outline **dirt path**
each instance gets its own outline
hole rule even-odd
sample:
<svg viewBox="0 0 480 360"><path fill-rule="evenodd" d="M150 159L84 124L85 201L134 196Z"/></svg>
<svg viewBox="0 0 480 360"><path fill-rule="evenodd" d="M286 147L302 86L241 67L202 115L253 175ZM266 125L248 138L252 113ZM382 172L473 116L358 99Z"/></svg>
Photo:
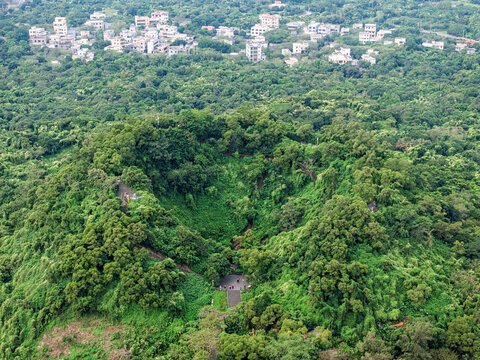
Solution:
<svg viewBox="0 0 480 360"><path fill-rule="evenodd" d="M268 177L269 173L267 171L262 177L258 179L257 183L257 187L258 191L260 191L261 192L263 188L265 179Z"/></svg>
<svg viewBox="0 0 480 360"><path fill-rule="evenodd" d="M165 256L161 253L153 250L144 246L138 244L134 246L141 249L145 249L149 253L150 257L160 261L164 261L167 257ZM199 277L203 277L204 276L198 273L197 273L189 268L187 265L183 264L176 264L177 267L184 272L190 273L199 276Z"/></svg>

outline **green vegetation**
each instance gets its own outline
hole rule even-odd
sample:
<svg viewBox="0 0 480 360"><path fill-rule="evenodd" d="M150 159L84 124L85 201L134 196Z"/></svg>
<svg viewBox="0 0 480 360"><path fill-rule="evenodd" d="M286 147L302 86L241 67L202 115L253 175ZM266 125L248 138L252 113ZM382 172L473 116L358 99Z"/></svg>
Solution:
<svg viewBox="0 0 480 360"><path fill-rule="evenodd" d="M445 2L391 1L387 4L362 1L292 1L277 13L294 20L307 9L326 22L350 24L365 19L386 28L397 25L409 40L406 46L382 53L376 65L365 68L328 64L321 46L295 67L289 69L277 58L257 65L221 54L238 48L211 40L199 27L203 25L251 26L267 7L262 2L168 1L161 5L174 17L191 19L183 27L200 37L198 53L170 58L98 51L94 61L84 64L71 58L61 50L30 48L26 24L47 24L56 15L66 15L71 24L84 22L90 12L104 8L108 15L117 9L121 21L130 22L135 14L146 14L155 8L149 1L83 1L79 3L47 0L29 2L0 17L0 359L48 359L51 343L42 341L66 326L60 347L71 351L62 358L109 358L121 350L131 359L317 359L335 355L347 359L474 359L480 357L480 283L478 263L480 255L480 124L479 117L480 53L468 56L454 52L423 51L419 46L418 22L448 33L479 37L478 4L474 1ZM226 294L213 289L231 269L246 274L253 289L243 292L243 303L228 310ZM118 177L140 197L125 204L117 195ZM270 41L281 44L293 40L286 31L269 33ZM83 341L93 332L100 342ZM95 330L82 330L93 318ZM160 262L149 250L168 258ZM62 64L52 68L51 60L59 58ZM337 40L348 45L349 36Z"/></svg>

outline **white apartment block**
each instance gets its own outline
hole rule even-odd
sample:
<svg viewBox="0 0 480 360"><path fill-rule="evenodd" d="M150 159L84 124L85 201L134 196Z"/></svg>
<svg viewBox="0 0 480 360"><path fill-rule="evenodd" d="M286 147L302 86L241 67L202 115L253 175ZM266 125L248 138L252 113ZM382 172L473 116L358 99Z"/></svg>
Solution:
<svg viewBox="0 0 480 360"><path fill-rule="evenodd" d="M30 37L41 36L47 35L47 33L44 28L42 28L34 26L29 29L29 35Z"/></svg>
<svg viewBox="0 0 480 360"><path fill-rule="evenodd" d="M377 35L376 34L376 24L365 24L364 32L369 33L373 36Z"/></svg>
<svg viewBox="0 0 480 360"><path fill-rule="evenodd" d="M255 63L260 61L265 60L265 56L262 51L264 44L260 42L253 40L248 40L246 44L246 55L249 61L250 61Z"/></svg>
<svg viewBox="0 0 480 360"><path fill-rule="evenodd" d="M90 15L90 20L98 20L105 19L106 17L106 15L104 13L95 11L95 12Z"/></svg>
<svg viewBox="0 0 480 360"><path fill-rule="evenodd" d="M292 48L292 54L301 54L306 51L307 47L308 49L309 43L305 41L303 42L297 42L293 43Z"/></svg>
<svg viewBox="0 0 480 360"><path fill-rule="evenodd" d="M266 32L272 29L266 25L260 24L255 24L251 29L250 34L252 35L250 36L255 36L262 35Z"/></svg>
<svg viewBox="0 0 480 360"><path fill-rule="evenodd" d="M29 29L29 36L30 44L33 45L45 45L47 42L47 33L44 28L41 28L33 26L33 27Z"/></svg>
<svg viewBox="0 0 480 360"><path fill-rule="evenodd" d="M359 32L359 42L363 43L364 44L367 42L374 42L377 40L375 35L372 36L372 34L368 32Z"/></svg>
<svg viewBox="0 0 480 360"><path fill-rule="evenodd" d="M65 17L56 17L53 23L53 26L55 34L61 36L67 35L68 29L66 19Z"/></svg>
<svg viewBox="0 0 480 360"><path fill-rule="evenodd" d="M143 37L135 37L132 42L132 46L134 50L141 53L145 53L147 44L147 40Z"/></svg>
<svg viewBox="0 0 480 360"><path fill-rule="evenodd" d="M278 28L279 26L280 15L274 14L276 15L271 15L267 13L268 14L261 14L259 15L260 23L261 24L271 28Z"/></svg>
<svg viewBox="0 0 480 360"><path fill-rule="evenodd" d="M342 52L336 51L335 52L330 55L329 54L328 61L330 62L338 64L343 65L347 63L352 61L352 60L351 56L340 53Z"/></svg>
<svg viewBox="0 0 480 360"><path fill-rule="evenodd" d="M157 27L160 36L168 38L171 38L177 35L178 32L177 27L178 26L170 25L157 25Z"/></svg>
<svg viewBox="0 0 480 360"><path fill-rule="evenodd" d="M150 23L150 17L146 16L135 16L135 25L137 28L140 27L149 27Z"/></svg>
<svg viewBox="0 0 480 360"><path fill-rule="evenodd" d="M224 26L220 26L216 29L216 33L218 37L228 37L233 38L234 36L234 28Z"/></svg>
<svg viewBox="0 0 480 360"><path fill-rule="evenodd" d="M169 20L169 12L163 11L156 11L151 14L151 18L150 21L154 23L162 24L166 24Z"/></svg>
<svg viewBox="0 0 480 360"><path fill-rule="evenodd" d="M105 28L105 24L103 20L101 19L98 19L94 20L89 20L85 22L85 26L90 27L92 27L96 30L104 30Z"/></svg>
<svg viewBox="0 0 480 360"><path fill-rule="evenodd" d="M150 28L143 29L141 33L144 38L149 39L158 39L159 35L159 33L157 29L155 28Z"/></svg>
<svg viewBox="0 0 480 360"><path fill-rule="evenodd" d="M307 31L310 33L318 33L319 28L321 24L322 23L315 22L311 22L307 27Z"/></svg>
<svg viewBox="0 0 480 360"><path fill-rule="evenodd" d="M317 29L317 33L322 35L325 36L329 35L333 33L340 33L341 27L340 25L326 24L322 23L321 25L320 23Z"/></svg>

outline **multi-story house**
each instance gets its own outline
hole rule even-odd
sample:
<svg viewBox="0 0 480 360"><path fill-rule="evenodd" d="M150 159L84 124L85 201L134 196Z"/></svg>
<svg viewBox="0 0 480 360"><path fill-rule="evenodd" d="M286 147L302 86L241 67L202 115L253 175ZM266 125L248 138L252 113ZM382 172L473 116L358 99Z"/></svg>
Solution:
<svg viewBox="0 0 480 360"><path fill-rule="evenodd" d="M141 27L146 28L144 27L149 27L150 23L150 17L146 16L135 16L135 25L137 28Z"/></svg>
<svg viewBox="0 0 480 360"><path fill-rule="evenodd" d="M271 29L269 26L261 24L255 24L251 29L250 34L253 36L263 35L263 34Z"/></svg>
<svg viewBox="0 0 480 360"><path fill-rule="evenodd" d="M57 35L62 36L67 35L68 30L66 18L64 17L56 17L53 23L54 33Z"/></svg>
<svg viewBox="0 0 480 360"><path fill-rule="evenodd" d="M276 14L272 15L268 14L261 14L259 15L260 23L261 24L271 28L278 28L279 26L279 21L281 17L281 16Z"/></svg>
<svg viewBox="0 0 480 360"><path fill-rule="evenodd" d="M45 45L47 42L47 33L44 28L40 28L34 26L29 29L29 36L30 44L33 45Z"/></svg>
<svg viewBox="0 0 480 360"><path fill-rule="evenodd" d="M246 44L246 55L249 61L253 62L255 63L260 61L265 60L265 56L263 52L264 43L254 40L248 40Z"/></svg>
<svg viewBox="0 0 480 360"><path fill-rule="evenodd" d="M166 24L169 20L169 12L163 11L156 11L151 14L150 23L161 24Z"/></svg>

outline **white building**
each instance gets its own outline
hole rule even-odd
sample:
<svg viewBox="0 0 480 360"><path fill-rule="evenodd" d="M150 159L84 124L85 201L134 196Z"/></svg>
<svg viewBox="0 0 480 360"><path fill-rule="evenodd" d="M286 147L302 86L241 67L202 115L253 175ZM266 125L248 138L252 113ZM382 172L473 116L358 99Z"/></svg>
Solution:
<svg viewBox="0 0 480 360"><path fill-rule="evenodd" d="M268 14L261 14L259 15L260 23L261 24L274 29L279 27L279 23L281 16L276 14L272 15Z"/></svg>
<svg viewBox="0 0 480 360"><path fill-rule="evenodd" d="M148 40L149 39L158 39L159 37L159 33L157 29L155 28L150 27L145 29L144 28L141 33L144 38Z"/></svg>
<svg viewBox="0 0 480 360"><path fill-rule="evenodd" d="M322 23L316 22L311 22L307 27L308 34L309 33L318 33L318 30L321 24Z"/></svg>
<svg viewBox="0 0 480 360"><path fill-rule="evenodd" d="M219 37L228 37L233 38L235 29L230 27L223 26L219 26L216 30L216 35Z"/></svg>
<svg viewBox="0 0 480 360"><path fill-rule="evenodd" d="M265 60L265 55L264 55L262 50L264 46L264 43L258 41L252 40L248 40L246 44L246 55L248 59L248 60L255 63L260 61Z"/></svg>
<svg viewBox="0 0 480 360"><path fill-rule="evenodd" d="M377 40L375 36L372 36L372 34L368 32L359 32L359 42L360 42L364 44L367 42L374 42Z"/></svg>
<svg viewBox="0 0 480 360"><path fill-rule="evenodd" d="M376 36L378 41L383 39L385 35L389 35L392 34L392 30L383 30L383 29L378 31Z"/></svg>
<svg viewBox="0 0 480 360"><path fill-rule="evenodd" d="M150 22L155 23L162 24L166 24L169 20L169 12L163 11L156 11L151 14Z"/></svg>
<svg viewBox="0 0 480 360"><path fill-rule="evenodd" d="M53 23L54 33L57 35L62 36L67 35L68 29L66 19L65 17L56 17Z"/></svg>
<svg viewBox="0 0 480 360"><path fill-rule="evenodd" d="M363 29L363 24L361 23L354 23L356 24L352 24L354 25L352 26L354 30Z"/></svg>
<svg viewBox="0 0 480 360"><path fill-rule="evenodd" d="M104 30L105 28L105 24L103 20L101 19L96 19L94 20L90 20L86 21L84 25L88 27L92 27L96 30Z"/></svg>
<svg viewBox="0 0 480 360"><path fill-rule="evenodd" d="M95 11L95 12L90 15L90 20L98 20L105 19L106 17L106 15L104 13Z"/></svg>
<svg viewBox="0 0 480 360"><path fill-rule="evenodd" d="M255 36L262 35L268 31L272 30L271 29L271 28L265 25L261 24L256 24L251 28L250 32L251 36Z"/></svg>
<svg viewBox="0 0 480 360"><path fill-rule="evenodd" d="M135 16L135 25L137 28L140 27L149 27L150 23L150 17L146 16Z"/></svg>
<svg viewBox="0 0 480 360"><path fill-rule="evenodd" d="M292 53L293 52L289 49L285 48L281 50L282 55L285 56L290 56Z"/></svg>
<svg viewBox="0 0 480 360"><path fill-rule="evenodd" d="M455 47L455 51L459 52L463 50L466 50L467 46L467 44L463 43L457 43Z"/></svg>
<svg viewBox="0 0 480 360"><path fill-rule="evenodd" d="M429 42L426 42L422 43L422 46L430 48L435 48L440 50L444 50L444 42L442 41L433 41Z"/></svg>
<svg viewBox="0 0 480 360"><path fill-rule="evenodd" d="M329 54L328 61L330 62L338 64L343 65L347 63L352 61L352 60L351 56L348 56L341 53L337 51L335 51L335 52L330 55Z"/></svg>
<svg viewBox="0 0 480 360"><path fill-rule="evenodd" d="M368 54L363 54L361 57L361 59L367 62L368 62L373 65L376 64L376 59L372 56Z"/></svg>
<svg viewBox="0 0 480 360"><path fill-rule="evenodd" d="M134 37L132 41L132 48L136 51L140 53L145 53L147 46L147 40L143 37Z"/></svg>
<svg viewBox="0 0 480 360"><path fill-rule="evenodd" d="M33 45L45 45L47 42L47 33L44 28L40 28L34 26L29 29L29 36L30 44Z"/></svg>
<svg viewBox="0 0 480 360"><path fill-rule="evenodd" d="M351 49L349 48L341 47L339 51L342 54L346 56L351 56Z"/></svg>
<svg viewBox="0 0 480 360"><path fill-rule="evenodd" d="M294 57L290 57L290 58L284 60L287 65L291 67L297 63L298 63L298 59Z"/></svg>
<svg viewBox="0 0 480 360"><path fill-rule="evenodd" d="M271 4L270 3L269 8L272 8L277 7L282 8L288 5L286 4L285 4L280 1L276 0L277 1L273 1L275 2Z"/></svg>
<svg viewBox="0 0 480 360"><path fill-rule="evenodd" d="M399 46L404 45L405 45L406 41L406 38L402 37L396 37L394 40L395 44Z"/></svg>
<svg viewBox="0 0 480 360"><path fill-rule="evenodd" d="M176 36L178 32L177 26L171 25L157 25L157 28L161 37L170 38L172 38Z"/></svg>
<svg viewBox="0 0 480 360"><path fill-rule="evenodd" d="M309 44L309 43L305 41L303 42L297 42L293 43L292 48L292 54L302 54L308 48Z"/></svg>
<svg viewBox="0 0 480 360"><path fill-rule="evenodd" d="M304 28L305 22L301 21L293 21L295 22L290 22L286 24L288 29L288 30L293 31Z"/></svg>
<svg viewBox="0 0 480 360"><path fill-rule="evenodd" d="M336 50L328 57L328 61L338 64L343 65L347 63L358 64L358 60L354 60L351 55L351 50L350 48L340 47L342 48Z"/></svg>
<svg viewBox="0 0 480 360"><path fill-rule="evenodd" d="M376 35L376 24L365 24L364 32L371 34L372 37L375 37Z"/></svg>
<svg viewBox="0 0 480 360"><path fill-rule="evenodd" d="M114 36L115 38L115 32L112 30L105 30L103 34L103 37L104 41L108 41L112 39Z"/></svg>

